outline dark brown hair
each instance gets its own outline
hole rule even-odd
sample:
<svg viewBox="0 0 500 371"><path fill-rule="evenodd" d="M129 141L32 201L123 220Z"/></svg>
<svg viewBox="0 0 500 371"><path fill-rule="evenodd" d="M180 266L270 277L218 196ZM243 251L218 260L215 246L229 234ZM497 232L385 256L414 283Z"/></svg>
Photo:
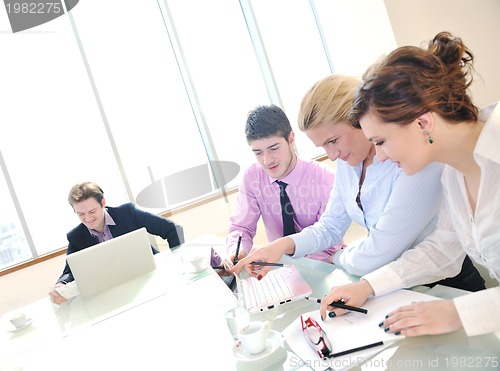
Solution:
<svg viewBox="0 0 500 371"><path fill-rule="evenodd" d="M467 90L472 82L473 66L473 55L460 38L454 36L448 32L441 32L435 36L433 40L429 42L427 50L418 47L406 46L398 48L392 52L380 62L369 68L363 76L362 82L355 98L353 108L349 117L354 126L360 127L359 120L370 111L376 115L382 122L389 122L404 125L409 124L421 115L430 112L435 112L450 122L477 121L479 110L472 102Z"/></svg>
<svg viewBox="0 0 500 371"><path fill-rule="evenodd" d="M288 118L283 110L279 107L275 105L261 105L249 112L245 128L245 133L247 141L250 145L252 141L271 137L272 136L276 136L283 137L288 142L292 128Z"/></svg>

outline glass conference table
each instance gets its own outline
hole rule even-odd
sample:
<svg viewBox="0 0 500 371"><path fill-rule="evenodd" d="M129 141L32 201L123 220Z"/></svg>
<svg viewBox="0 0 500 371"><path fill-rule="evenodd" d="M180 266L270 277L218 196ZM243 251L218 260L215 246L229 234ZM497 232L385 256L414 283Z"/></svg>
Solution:
<svg viewBox="0 0 500 371"><path fill-rule="evenodd" d="M205 236L175 249L155 255L157 269L149 274L85 300L78 296L59 306L51 303L48 297L0 316L0 370L163 370L167 369L274 370L310 370L308 363L303 361L290 349L285 341L276 351L264 358L250 362L240 360L233 355L233 341L225 322L224 313L235 304L233 295L215 271L210 268L199 274L184 274L181 258L186 249L204 246L222 250L224 241L221 237ZM454 370L476 368L498 370L500 359L500 337L494 334L472 337L467 337L462 330L450 334L404 339L386 349L390 354L390 359L369 358L366 362L351 368L357 370L380 369ZM304 258L294 260L284 256L283 261L295 265L313 289L312 297L322 297L334 285L350 282L356 279L328 264ZM298 300L261 313L252 314L252 320L271 320L273 330L281 332L302 314L319 309L319 304L305 300ZM32 319L32 325L21 331L14 331L9 319L17 312L22 312ZM427 293L445 298L465 293L458 290L436 286ZM488 366L486 357L490 357Z"/></svg>

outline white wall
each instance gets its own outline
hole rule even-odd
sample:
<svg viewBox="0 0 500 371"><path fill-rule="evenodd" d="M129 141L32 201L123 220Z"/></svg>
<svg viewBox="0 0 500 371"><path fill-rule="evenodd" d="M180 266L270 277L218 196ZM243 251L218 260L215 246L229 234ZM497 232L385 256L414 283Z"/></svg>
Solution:
<svg viewBox="0 0 500 371"><path fill-rule="evenodd" d="M500 99L500 72L498 68L500 57L500 50L498 46L500 41L500 0L385 0L387 10L393 29L398 46L409 45L422 46L422 42L426 42L442 31L448 31L462 39L472 52L475 58L476 77L471 88L474 102L481 107Z"/></svg>

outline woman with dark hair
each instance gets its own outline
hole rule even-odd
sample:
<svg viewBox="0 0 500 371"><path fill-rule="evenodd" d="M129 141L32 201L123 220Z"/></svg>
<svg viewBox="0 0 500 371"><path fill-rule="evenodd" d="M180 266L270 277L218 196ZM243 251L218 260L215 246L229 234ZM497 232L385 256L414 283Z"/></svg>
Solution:
<svg viewBox="0 0 500 371"><path fill-rule="evenodd" d="M329 303L342 299L349 305L361 305L372 295L378 296L400 288L410 287L455 274L460 270L463 259L467 253L476 263L485 266L493 279L500 280L500 153L497 147L500 143L500 107L496 103L480 111L476 108L467 92L472 80L473 55L460 39L446 32L441 32L430 42L427 49L406 46L398 48L365 73L350 116L352 122L360 126L368 139L376 145L378 160L391 159L409 175L417 173L433 161L446 164L442 177L444 200L440 211L436 230L413 249L406 251L398 260L362 277L360 281L349 285L333 287L328 295L323 298L320 311L324 319L328 309L340 316L344 311L330 307ZM446 333L463 328L468 335L477 335L500 330L500 287L494 287L453 299L414 303L391 312L379 325L384 331L409 336Z"/></svg>

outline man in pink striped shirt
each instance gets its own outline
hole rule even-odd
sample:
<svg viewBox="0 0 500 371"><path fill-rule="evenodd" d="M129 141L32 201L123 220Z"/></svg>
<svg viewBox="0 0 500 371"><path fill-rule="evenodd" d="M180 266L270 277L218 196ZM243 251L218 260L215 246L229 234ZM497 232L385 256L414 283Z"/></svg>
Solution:
<svg viewBox="0 0 500 371"><path fill-rule="evenodd" d="M295 137L286 114L276 105L257 107L248 114L245 130L246 138L258 162L246 170L241 181L234 209L229 221L229 231L226 243L228 255L233 261L239 236L242 235L239 258L243 257L252 247L257 228L257 224L261 216L269 243L284 236L284 231L280 198L280 187L275 181L281 181L285 183L293 214L294 232L299 232L304 228L314 224L325 210L335 178L334 172L316 161L306 161L298 157L295 150ZM329 263L331 255L346 245L342 242L323 251L308 255L306 257Z"/></svg>

